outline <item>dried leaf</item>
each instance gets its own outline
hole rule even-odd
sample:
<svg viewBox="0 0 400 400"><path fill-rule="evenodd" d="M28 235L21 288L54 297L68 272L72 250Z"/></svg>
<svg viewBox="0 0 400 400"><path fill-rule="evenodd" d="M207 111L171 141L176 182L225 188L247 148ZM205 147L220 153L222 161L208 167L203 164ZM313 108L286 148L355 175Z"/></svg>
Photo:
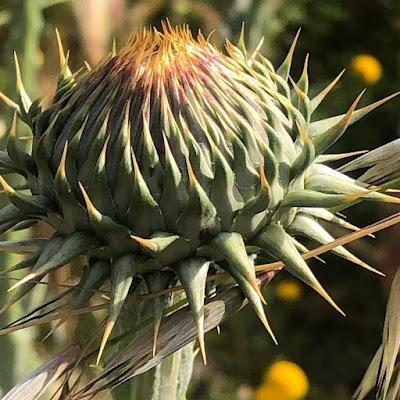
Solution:
<svg viewBox="0 0 400 400"><path fill-rule="evenodd" d="M69 347L57 355L56 357L33 372L11 389L1 400L34 400L39 398L49 386L52 383L76 361L80 355L81 347L76 344Z"/></svg>

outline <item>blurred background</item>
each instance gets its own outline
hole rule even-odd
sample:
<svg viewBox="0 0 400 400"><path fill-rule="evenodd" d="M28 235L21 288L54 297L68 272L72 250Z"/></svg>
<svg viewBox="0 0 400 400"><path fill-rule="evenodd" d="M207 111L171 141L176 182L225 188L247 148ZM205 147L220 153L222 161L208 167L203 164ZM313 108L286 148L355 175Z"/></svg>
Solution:
<svg viewBox="0 0 400 400"><path fill-rule="evenodd" d="M32 97L42 97L46 104L51 98L59 72L55 27L59 30L65 49L70 51L69 57L71 70L81 68L84 59L91 65L96 64L111 48L114 37L118 48L122 45L131 32L141 25L160 25L160 20L168 17L172 24L188 23L194 33L199 29L217 45L223 47L225 37L234 42L238 39L241 27L244 21L247 49L255 49L261 38L265 38L261 51L276 65L280 64L298 28L302 29L294 63L293 76L297 81L306 54L310 53L311 94L317 92L346 67L346 73L319 111L319 117L342 113L364 87L368 89L363 99L364 105L400 89L400 2L396 0L229 0L74 0L0 0L0 91L15 99L15 77L13 50L18 54L25 87ZM326 264L315 262L314 268L324 285L347 314L347 319L338 315L315 294L283 272L267 287L268 313L280 346L275 347L252 311L246 309L221 327L221 333L213 332L206 336L209 362L205 368L200 359L196 364L188 400L298 400L302 398L313 400L335 400L350 399L380 342L388 290L399 261L399 228L390 228L375 239L367 238L353 244L354 252L385 272L386 278L377 277L333 256L325 256ZM45 342L40 341L50 327L34 328L0 338L0 396L25 374L49 358L80 325L72 323ZM396 138L400 130L400 101L395 99L350 129L333 151L370 149ZM394 211L388 207L369 206L348 210L358 225L363 226ZM280 378L290 386L291 397L279 398L270 387L270 381ZM0 141L4 141L12 113L0 104ZM28 303L14 306L3 320L15 319ZM10 281L0 278L0 305L6 300L5 291ZM58 274L53 277L49 286L55 287L67 278ZM11 265L10 257L1 255L0 260L4 266ZM40 288L34 294L37 298L44 295L46 288Z"/></svg>

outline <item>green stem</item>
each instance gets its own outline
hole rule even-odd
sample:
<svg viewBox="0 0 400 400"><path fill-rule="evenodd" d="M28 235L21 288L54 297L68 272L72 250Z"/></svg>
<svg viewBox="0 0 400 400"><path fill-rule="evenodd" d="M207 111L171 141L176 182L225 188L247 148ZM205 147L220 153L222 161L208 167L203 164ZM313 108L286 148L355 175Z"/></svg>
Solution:
<svg viewBox="0 0 400 400"><path fill-rule="evenodd" d="M10 98L16 99L15 72L13 60L13 51L15 50L18 56L25 88L31 95L35 95L36 89L37 73L39 66L39 46L43 23L41 1L37 0L14 0L9 15L9 38L6 46L9 59L7 65L5 81L9 87L1 88ZM29 356L34 354L32 330L18 332L10 336L1 336L0 341L0 347L2 351L2 356L8 361L0 363L0 394L8 390L18 378L35 367L34 358ZM24 307L23 302L13 307L9 313L1 318L1 323L12 320L21 315ZM3 268L12 265L16 260L15 256L5 253L1 253L0 260ZM8 286L6 279L0 281L0 293L6 293ZM0 207L6 203L3 195L0 199Z"/></svg>
<svg viewBox="0 0 400 400"><path fill-rule="evenodd" d="M190 381L195 353L194 352L194 342L191 342L183 348L166 358L159 364L155 367L147 372L131 379L112 390L112 394L113 400L185 400ZM137 326L137 333L143 328L143 324L148 320L153 311L149 302L144 302L146 303L133 305L132 307L126 307L121 314L118 322L117 329L120 333L127 329L132 329L132 326ZM127 341L132 340L132 337L128 337L118 345L118 349L113 349L113 353L119 349L123 348ZM181 300L178 295L173 300L174 304Z"/></svg>

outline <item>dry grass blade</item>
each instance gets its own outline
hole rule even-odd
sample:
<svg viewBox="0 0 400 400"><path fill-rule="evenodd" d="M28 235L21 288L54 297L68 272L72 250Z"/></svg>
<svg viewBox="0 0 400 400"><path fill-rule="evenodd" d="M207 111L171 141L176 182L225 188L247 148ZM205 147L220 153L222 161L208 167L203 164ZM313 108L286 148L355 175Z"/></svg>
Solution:
<svg viewBox="0 0 400 400"><path fill-rule="evenodd" d="M385 400L394 377L395 365L399 355L400 349L400 269L399 269L393 281L387 307L383 335L383 339L382 343L383 347L382 363L379 376L379 390Z"/></svg>
<svg viewBox="0 0 400 400"><path fill-rule="evenodd" d="M400 142L400 138L393 141L375 149L371 151L342 166L338 170L342 172L346 172L356 170L362 168L369 167L389 159L390 158L397 157L399 150Z"/></svg>
<svg viewBox="0 0 400 400"><path fill-rule="evenodd" d="M30 239L8 240L4 241L0 241L0 251L9 252L19 254L30 254L42 247L45 242L46 244L47 239L32 239L28 238Z"/></svg>
<svg viewBox="0 0 400 400"><path fill-rule="evenodd" d="M189 307L184 307L165 318L160 326L157 345L158 353L153 358L153 327L149 326L125 348L121 350L105 368L104 372L93 380L76 394L70 397L75 400L93 396L102 390L113 387L133 377L144 373L159 364L165 358L183 347L197 338L197 330ZM207 332L217 327L225 320L240 310L246 303L243 295L238 287L233 287L222 292L207 302L204 309L205 315L204 330ZM262 275L259 282L262 286L268 283L274 275L273 271Z"/></svg>
<svg viewBox="0 0 400 400"><path fill-rule="evenodd" d="M381 400L395 400L399 398L400 392L400 377L399 364L396 365L400 351L400 269L398 269L392 285L386 312L382 343L365 374L353 398L357 400L363 400L372 390L376 386L376 399Z"/></svg>
<svg viewBox="0 0 400 400"><path fill-rule="evenodd" d="M382 344L376 353L373 358L369 366L364 375L361 383L354 394L353 399L356 400L361 400L365 398L371 391L376 385L380 365L382 357Z"/></svg>
<svg viewBox="0 0 400 400"><path fill-rule="evenodd" d="M79 345L72 345L63 351L50 361L33 372L10 390L1 400L34 400L39 398L49 386L53 382L57 379L77 360L80 355L81 349Z"/></svg>

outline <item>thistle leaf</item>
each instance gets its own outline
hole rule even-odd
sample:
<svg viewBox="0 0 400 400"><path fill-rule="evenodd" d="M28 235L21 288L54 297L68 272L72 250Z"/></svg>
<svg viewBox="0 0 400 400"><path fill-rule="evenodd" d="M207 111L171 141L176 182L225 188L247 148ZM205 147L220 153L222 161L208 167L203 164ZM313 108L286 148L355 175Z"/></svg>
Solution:
<svg viewBox="0 0 400 400"><path fill-rule="evenodd" d="M153 341L152 332L153 327L149 327L136 337L112 359L103 372L79 391L76 395L92 396L107 388L112 387L129 379L134 376L142 374L160 363L163 359L197 338L197 332L189 305L164 318L161 324L158 339L158 351L155 357L152 356ZM236 286L218 294L205 305L204 313L205 317L204 326L205 333L220 325L224 320L234 314L242 308L245 302L242 292ZM272 277L273 273L264 276L263 282Z"/></svg>
<svg viewBox="0 0 400 400"><path fill-rule="evenodd" d="M154 199L142 175L132 149L132 158L134 169L134 177L132 199L128 211L128 223L133 229L135 233L146 236L155 231L163 231L165 228L163 217L159 205Z"/></svg>
<svg viewBox="0 0 400 400"><path fill-rule="evenodd" d="M213 239L211 246L221 253L223 258L226 260L230 274L238 281L239 276L244 278L259 296L261 300L265 305L265 301L258 284L255 272L254 263L249 259L243 238L239 233L231 232L232 233L222 232Z"/></svg>
<svg viewBox="0 0 400 400"><path fill-rule="evenodd" d="M351 203L358 198L360 198L369 193L369 191L364 190L360 192L348 195L334 194L327 194L312 190L304 189L305 190L293 191L288 193L284 198L281 203L281 207L310 207L329 208L345 206Z"/></svg>
<svg viewBox="0 0 400 400"><path fill-rule="evenodd" d="M27 93L25 89L22 81L20 68L17 55L14 50L14 58L16 78L16 87L18 94L18 98L19 108L21 112L21 119L29 125L30 125L31 121L29 115L29 110L32 104L32 102Z"/></svg>
<svg viewBox="0 0 400 400"><path fill-rule="evenodd" d="M165 154L164 177L164 183L159 204L163 213L167 227L171 229L176 229L176 222L182 207L184 201L183 194L184 190L181 184L182 179L182 175L175 160L170 148L167 137L163 134ZM176 205L172 208L170 207L171 199L175 199Z"/></svg>
<svg viewBox="0 0 400 400"><path fill-rule="evenodd" d="M55 237L54 240L57 240L58 251L56 253L52 252L49 258L42 261L40 256L38 261L35 265L32 272L22 279L8 290L10 291L31 280L44 275L54 270L63 266L82 254L84 254L88 251L99 247L100 243L98 239L87 233L79 232L75 232L65 237ZM51 242L43 249L46 250L49 245L53 246L53 242Z"/></svg>
<svg viewBox="0 0 400 400"><path fill-rule="evenodd" d="M204 305L205 289L208 270L211 262L201 258L199 259L189 259L179 263L176 270L177 275L183 286L190 305L197 328L197 332L200 348L204 363L205 365L207 363L206 358L206 353L204 339Z"/></svg>
<svg viewBox="0 0 400 400"><path fill-rule="evenodd" d="M290 226L289 231L294 235L298 235L313 240L322 245L332 242L335 240L321 225L310 216L305 215L299 212ZM360 266L379 275L384 276L384 274L356 257L342 246L338 246L331 250L335 254Z"/></svg>
<svg viewBox="0 0 400 400"><path fill-rule="evenodd" d="M139 266L142 264L143 260L137 256L128 254L113 260L111 282L111 298L109 308L109 313L99 351L96 364L98 365L108 339L116 322L120 312L124 304L133 280L133 277L137 274Z"/></svg>
<svg viewBox="0 0 400 400"><path fill-rule="evenodd" d="M317 109L320 104L324 99L331 91L338 82L346 70L342 70L334 80L320 92L311 100L311 111L313 112Z"/></svg>
<svg viewBox="0 0 400 400"><path fill-rule="evenodd" d="M5 193L9 199L15 206L31 214L45 214L48 209L50 205L49 199L44 196L38 195L31 195L31 196L20 193L14 190L0 174L0 183Z"/></svg>
<svg viewBox="0 0 400 400"><path fill-rule="evenodd" d="M285 59L281 65L277 70L276 73L278 74L287 81L289 77L292 62L293 56L295 49L300 33L301 29L299 29L296 34L294 38L288 53Z"/></svg>
<svg viewBox="0 0 400 400"><path fill-rule="evenodd" d="M341 309L336 304L318 281L309 267L298 252L291 240L291 237L284 230L281 226L271 224L265 228L263 232L256 237L255 244L259 246L269 255L273 257L277 260L281 260L285 264L285 268L296 277L304 282L312 288L318 293L341 314L345 315Z"/></svg>
<svg viewBox="0 0 400 400"><path fill-rule="evenodd" d="M230 228L234 214L243 204L241 196L235 185L235 176L233 171L224 157L215 144L211 140L211 147L214 160L214 179L211 188L210 199L215 208L216 208L217 214L221 221L221 230L227 230Z"/></svg>
<svg viewBox="0 0 400 400"><path fill-rule="evenodd" d="M63 218L66 223L66 232L82 228L84 229L87 218L85 210L81 204L78 201L74 195L73 190L68 180L66 172L66 162L68 147L68 142L65 142L65 144L60 163L58 167L54 181L54 186L58 201L62 210Z"/></svg>
<svg viewBox="0 0 400 400"><path fill-rule="evenodd" d="M192 168L189 158L187 157L186 159L189 183L188 181L189 200L186 206L179 218L178 225L180 234L186 238L193 238L198 237L199 233L204 230L209 230L215 227L216 222L215 219L217 212L214 206L205 192L197 180Z"/></svg>
<svg viewBox="0 0 400 400"><path fill-rule="evenodd" d="M313 124L311 124L310 129L310 135L313 141L314 146L317 154L323 153L337 141L343 134L352 121L352 117L361 98L365 91L363 91L355 100L345 115L335 124L331 126L326 130L315 135L313 133Z"/></svg>
<svg viewBox="0 0 400 400"><path fill-rule="evenodd" d="M171 271L153 271L155 272L148 273L144 275L144 279L146 283L148 289L150 293L157 293L168 288L175 277L174 273ZM161 323L165 310L170 302L170 295L162 295L156 297L152 300L153 306L153 323L154 327L153 334L153 358L156 354L157 348L157 341L159 330Z"/></svg>
<svg viewBox="0 0 400 400"><path fill-rule="evenodd" d="M33 161L31 156L24 152L18 145L18 139L16 134L17 120L17 112L14 112L12 124L9 134L7 138L7 152L11 161L10 165L11 164L15 164L16 170L25 174L34 172L35 168Z"/></svg>
<svg viewBox="0 0 400 400"><path fill-rule="evenodd" d="M332 128L336 125L340 124L340 121L346 117L346 114L333 117L311 123L310 129L310 133L311 137L317 136L322 132L326 132ZM400 94L400 92L397 92L369 105L357 110L351 115L347 125L351 125L358 121L372 111L393 98Z"/></svg>

